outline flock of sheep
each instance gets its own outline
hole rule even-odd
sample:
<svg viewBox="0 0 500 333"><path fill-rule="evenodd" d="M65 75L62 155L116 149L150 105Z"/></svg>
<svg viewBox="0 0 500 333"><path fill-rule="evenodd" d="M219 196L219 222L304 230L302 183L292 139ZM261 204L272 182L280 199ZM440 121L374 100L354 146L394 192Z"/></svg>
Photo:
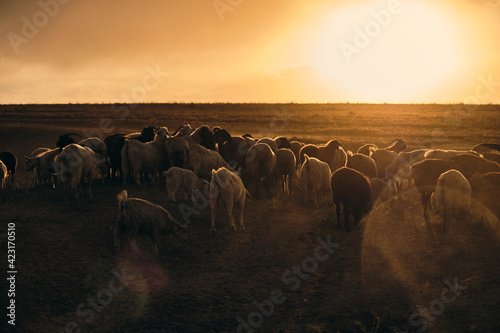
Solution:
<svg viewBox="0 0 500 333"><path fill-rule="evenodd" d="M73 138L76 134L61 135L55 148L39 148L26 157L26 171L35 171L36 186L41 187L62 184L67 197L79 198L83 193L92 198L91 186L94 179L119 178L125 187L131 182L138 184L151 180L154 187L160 179L165 179L169 200L175 202L180 199L193 202L196 194L204 195L210 204L212 216L211 230L215 231L216 209L220 200L224 202L231 226L236 230L233 210L236 205L240 205L239 224L244 230L243 215L246 198L251 195L258 198L264 195L270 197L291 195L292 183L296 178L305 204L327 205L331 197L336 208L337 223L340 228L342 205L345 229L349 231L349 214L353 214L355 225L377 200L392 202L401 199L404 187L414 183L421 196L424 219L429 222L428 209L430 202L443 220L442 227L444 232L451 221L469 216L472 200L483 205L494 219L500 218L500 209L496 197L500 192L500 145L483 143L467 151L431 149L422 149L406 152L406 142L400 138L381 149L372 144L363 145L356 153L345 151L340 141L331 140L323 145L306 144L283 137L271 138L255 138L251 135L233 136L220 127L211 128L205 124L194 130L189 125L183 125L171 134L166 127L146 127L139 133L109 135L104 141L97 138L85 138L77 143ZM127 190L118 193L119 216L114 230L115 248L119 247L120 237L126 234L132 247L136 248L135 235L142 234L150 236L157 252L157 236L171 232L180 239L186 239L188 226L178 221L164 208L145 200L128 197ZM13 185L17 162L16 156L9 152L2 152L0 156L0 178L3 189L9 175Z"/></svg>

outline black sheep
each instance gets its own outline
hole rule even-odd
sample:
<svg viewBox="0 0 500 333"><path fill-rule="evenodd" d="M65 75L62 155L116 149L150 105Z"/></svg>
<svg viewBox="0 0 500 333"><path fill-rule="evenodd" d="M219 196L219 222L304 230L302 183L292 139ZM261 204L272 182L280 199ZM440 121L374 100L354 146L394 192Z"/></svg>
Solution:
<svg viewBox="0 0 500 333"><path fill-rule="evenodd" d="M16 173L17 167L17 159L15 155L11 152L10 151L0 152L0 159L4 164L6 168L8 173L10 174L12 187L13 187L14 181L14 174Z"/></svg>

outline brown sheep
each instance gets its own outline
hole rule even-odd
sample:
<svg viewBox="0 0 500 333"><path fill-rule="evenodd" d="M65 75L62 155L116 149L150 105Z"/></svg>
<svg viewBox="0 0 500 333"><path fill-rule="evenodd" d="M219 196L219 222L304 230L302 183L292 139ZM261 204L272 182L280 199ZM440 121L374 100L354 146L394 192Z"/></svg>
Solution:
<svg viewBox="0 0 500 333"><path fill-rule="evenodd" d="M475 174L485 174L491 172L500 172L500 165L494 162L485 159L479 156L472 155L468 154L461 154L456 156L451 159L456 165L456 169L462 173L467 179L471 179Z"/></svg>
<svg viewBox="0 0 500 333"><path fill-rule="evenodd" d="M489 211L495 215L496 219L500 219L500 206L498 203L498 195L500 192L500 172L494 172L481 175L477 175L472 178L470 182L472 189L472 198L486 207Z"/></svg>
<svg viewBox="0 0 500 333"><path fill-rule="evenodd" d="M276 156L269 145L262 143L256 143L255 145L251 146L246 155L246 160L247 172L251 177L255 195L257 197L259 196L261 184L265 185L268 197L272 196L275 190L276 184L275 174L276 162Z"/></svg>
<svg viewBox="0 0 500 333"><path fill-rule="evenodd" d="M306 145L304 143L297 141L293 141L289 144L291 144L291 149L295 156L296 162L297 167L301 164L300 159L299 153L301 148Z"/></svg>
<svg viewBox="0 0 500 333"><path fill-rule="evenodd" d="M489 152L487 153L483 153L482 156L487 160L500 164L500 153L493 152Z"/></svg>
<svg viewBox="0 0 500 333"><path fill-rule="evenodd" d="M292 190L292 181L294 177L296 169L296 161L294 153L290 149L282 148L276 151L276 169L275 173L278 180L279 186L279 191L289 195L291 194Z"/></svg>
<svg viewBox="0 0 500 333"><path fill-rule="evenodd" d="M482 143L473 147L472 150L480 154L488 152L495 152L500 153L500 144L494 143Z"/></svg>
<svg viewBox="0 0 500 333"><path fill-rule="evenodd" d="M421 200L423 208L423 215L425 220L429 222L428 206L432 194L435 190L438 179L441 174L449 170L454 168L454 162L436 159L427 159L412 165L410 168L411 177L414 181L418 191L421 195Z"/></svg>
<svg viewBox="0 0 500 333"><path fill-rule="evenodd" d="M370 209L371 203L371 185L369 180L360 172L347 167L343 167L334 172L331 177L331 184L333 201L336 207L337 226L340 228L340 205L343 204L344 219L344 223L346 231L350 231L349 224L349 212L353 213L355 226L359 223L363 211Z"/></svg>
<svg viewBox="0 0 500 333"><path fill-rule="evenodd" d="M332 164L336 151L340 149L341 144L336 140L331 140L323 146L317 146L312 144L308 144L301 148L299 154L301 164L303 164L305 160L304 155L306 154L310 157L314 157L328 164L332 170Z"/></svg>

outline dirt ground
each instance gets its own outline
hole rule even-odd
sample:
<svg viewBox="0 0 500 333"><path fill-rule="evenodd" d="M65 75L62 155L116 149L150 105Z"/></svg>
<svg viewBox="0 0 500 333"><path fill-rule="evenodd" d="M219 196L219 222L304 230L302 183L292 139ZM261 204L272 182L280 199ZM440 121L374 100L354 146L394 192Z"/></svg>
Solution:
<svg viewBox="0 0 500 333"><path fill-rule="evenodd" d="M401 332L500 332L500 234L497 225L483 225L477 217L454 223L447 234L440 233L440 218L432 212L430 225L424 222L419 196L414 187L406 187L401 200L392 206L380 201L357 227L348 233L336 226L333 204L319 208L302 205L302 195L295 184L293 195L266 200L248 199L244 214L245 230L232 231L222 208L217 212L216 233L210 233L210 207L201 200L194 206L187 202L182 205L170 202L164 186L128 186L129 196L147 199L166 208L179 220L186 220L180 210L190 206L188 241L180 241L172 235L159 238L159 255L154 254L150 238L138 237L139 252L134 252L123 239L121 251L113 251L111 227L117 218L117 195L124 188L118 183L94 184L94 199L65 200L61 188L37 190L32 188L33 175L25 172L22 157L35 148L54 145L58 135L78 127L76 123L36 127L23 123L4 123L0 128L0 150L12 150L20 160L14 188L0 191L0 234L6 234L8 223L16 223L16 326L7 325L7 240L0 237L2 254L1 305L4 312L0 331L37 332ZM478 140L465 132L452 139L464 146L476 144ZM353 137L347 144L351 150L361 139ZM395 133L386 133L387 137L377 136L375 142L384 142ZM476 205L476 214L485 215L485 210Z"/></svg>

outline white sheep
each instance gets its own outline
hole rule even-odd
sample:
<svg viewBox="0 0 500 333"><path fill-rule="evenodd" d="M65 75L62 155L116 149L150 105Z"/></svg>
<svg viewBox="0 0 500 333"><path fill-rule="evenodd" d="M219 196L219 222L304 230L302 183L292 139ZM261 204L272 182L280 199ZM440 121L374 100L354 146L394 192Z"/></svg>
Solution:
<svg viewBox="0 0 500 333"><path fill-rule="evenodd" d="M58 173L59 169L59 165L55 162L55 158L61 153L59 147L54 149L50 149L44 152L39 153L33 157L29 157L25 156L26 166L26 171L29 172L35 169L36 178L36 182L38 186L42 186L49 181L51 182L52 186L54 186L54 182L52 181L52 177ZM37 152L35 150L32 154Z"/></svg>
<svg viewBox="0 0 500 333"><path fill-rule="evenodd" d="M168 171L163 171L163 175L165 176L166 180L166 186L169 198L171 201L176 202L177 194L182 194L183 199L188 200L194 201L194 192L196 189L201 190L209 183L206 180L199 178L190 170L185 169L177 167L170 167Z"/></svg>
<svg viewBox="0 0 500 333"><path fill-rule="evenodd" d="M113 230L114 238L114 244L115 250L119 250L120 244L119 238L122 234L126 234L129 242L133 249L137 251L137 246L135 240L136 235L147 235L152 239L155 253L158 253L157 239L161 235L168 235L171 231L178 239L187 240L187 232L188 228L186 224L178 222L167 210L160 206L139 198L128 198L128 194L125 189L117 195L119 212L117 220Z"/></svg>
<svg viewBox="0 0 500 333"><path fill-rule="evenodd" d="M187 161L185 161L186 168L193 171L196 176L203 178L210 179L213 169L217 169L223 167L225 167L231 170L232 169L219 153L213 150L208 149L201 145L197 144L190 144L186 152Z"/></svg>
<svg viewBox="0 0 500 333"><path fill-rule="evenodd" d="M431 201L434 207L442 218L443 222L442 227L444 232L446 231L448 223L454 219L466 217L470 209L471 203L471 186L465 177L458 171L453 169L452 169L445 172L439 176L435 191L431 197Z"/></svg>
<svg viewBox="0 0 500 333"><path fill-rule="evenodd" d="M233 213L234 206L238 203L240 207L239 221L242 229L245 229L243 221L243 215L245 204L246 196L249 195L240 178L236 173L231 171L224 167L212 171L210 189L211 221L211 231L216 231L215 224L217 204L219 197L223 200L225 205L230 223L234 230L236 230Z"/></svg>
<svg viewBox="0 0 500 333"><path fill-rule="evenodd" d="M81 146L77 144L70 144L65 147L59 155L55 158L55 162L60 164L60 173L66 194L73 195L77 199L79 198L78 189L79 186L83 187L87 186L88 193L88 197L92 198L91 186L94 179L98 174L98 171L102 164L107 161L103 158L98 161L95 157L100 155L94 153L90 148Z"/></svg>
<svg viewBox="0 0 500 333"><path fill-rule="evenodd" d="M310 157L305 153L304 158L305 159L300 172L300 182L301 188L304 194L304 201L306 205L308 202L309 193L311 190L314 204L317 208L322 203L327 204L327 198L329 197L331 188L330 183L331 172L329 165L325 162L323 162L316 158Z"/></svg>
<svg viewBox="0 0 500 333"><path fill-rule="evenodd" d="M106 144L100 139L96 137L90 137L92 138L87 138L80 141L78 144L84 147L88 147L94 151L96 153L105 156L107 152Z"/></svg>
<svg viewBox="0 0 500 333"><path fill-rule="evenodd" d="M143 143L137 140L126 140L125 144L121 152L122 160L123 179L124 185L127 185L127 178L130 173L136 184L141 185L140 176L143 174L148 174L152 175L153 179L158 178L166 163L166 155L164 146L167 138L168 132L166 128L162 127L157 130L155 138L152 142Z"/></svg>

